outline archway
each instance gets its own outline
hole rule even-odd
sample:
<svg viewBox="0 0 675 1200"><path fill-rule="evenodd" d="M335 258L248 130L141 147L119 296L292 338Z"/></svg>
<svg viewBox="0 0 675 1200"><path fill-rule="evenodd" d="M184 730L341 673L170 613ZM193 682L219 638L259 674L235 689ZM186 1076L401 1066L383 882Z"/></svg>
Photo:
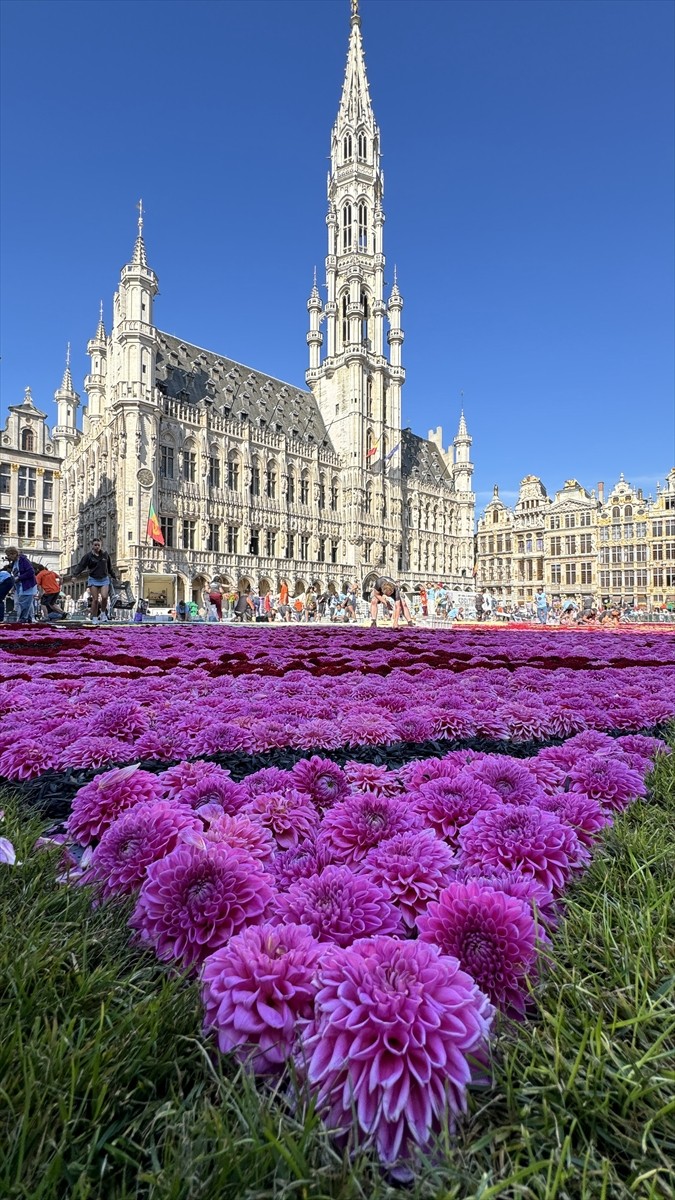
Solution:
<svg viewBox="0 0 675 1200"><path fill-rule="evenodd" d="M261 577L259 581L258 591L261 596L267 595L271 590L271 584L270 580L266 577Z"/></svg>
<svg viewBox="0 0 675 1200"><path fill-rule="evenodd" d="M305 593L307 589L307 585L305 581L301 579L296 579L293 594L294 598Z"/></svg>
<svg viewBox="0 0 675 1200"><path fill-rule="evenodd" d="M240 577L238 584L238 590L245 593L251 591L251 580L247 577Z"/></svg>
<svg viewBox="0 0 675 1200"><path fill-rule="evenodd" d="M205 576L200 574L192 578L191 585L191 601L201 607L203 594L204 590L209 588L209 579Z"/></svg>
<svg viewBox="0 0 675 1200"><path fill-rule="evenodd" d="M370 572L365 578L363 584L362 595L364 599L370 599L373 586L377 578L379 577L377 572Z"/></svg>

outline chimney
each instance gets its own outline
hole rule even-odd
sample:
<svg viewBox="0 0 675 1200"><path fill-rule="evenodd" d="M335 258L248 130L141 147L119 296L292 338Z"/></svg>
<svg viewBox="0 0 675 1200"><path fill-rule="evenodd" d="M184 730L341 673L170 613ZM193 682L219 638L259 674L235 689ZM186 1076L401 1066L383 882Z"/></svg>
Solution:
<svg viewBox="0 0 675 1200"><path fill-rule="evenodd" d="M604 486L605 486L603 481L599 481L597 485L597 492L598 498L601 504L604 504Z"/></svg>

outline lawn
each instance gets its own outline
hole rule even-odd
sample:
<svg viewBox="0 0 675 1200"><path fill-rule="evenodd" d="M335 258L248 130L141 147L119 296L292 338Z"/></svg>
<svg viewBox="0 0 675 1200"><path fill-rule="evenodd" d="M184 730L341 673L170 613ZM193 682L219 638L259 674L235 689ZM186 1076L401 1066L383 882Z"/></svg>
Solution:
<svg viewBox="0 0 675 1200"><path fill-rule="evenodd" d="M59 848L33 849L47 821L28 786L7 784L2 831L16 846L18 865L0 868L2 991L0 1090L1 1196L30 1200L142 1197L151 1200L381 1199L403 1195L415 1200L530 1197L536 1200L643 1200L675 1197L675 878L675 754L658 757L645 800L636 800L602 833L588 869L565 890L565 915L552 935L551 962L532 992L526 1021L499 1020L491 1045L491 1081L469 1089L469 1111L454 1135L446 1133L415 1161L415 1178L401 1186L370 1151L343 1150L324 1126L311 1098L288 1070L277 1083L255 1080L202 1033L203 1012L198 982L159 962L149 949L130 944L127 923L135 898L118 899L92 908L92 889L58 883ZM620 667L597 663L594 669L631 671L639 652Z"/></svg>

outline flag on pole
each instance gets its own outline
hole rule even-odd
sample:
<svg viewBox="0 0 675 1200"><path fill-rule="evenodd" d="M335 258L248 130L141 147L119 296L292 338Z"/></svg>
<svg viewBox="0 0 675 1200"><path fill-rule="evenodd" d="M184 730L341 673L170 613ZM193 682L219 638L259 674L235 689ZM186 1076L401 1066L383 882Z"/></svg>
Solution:
<svg viewBox="0 0 675 1200"><path fill-rule="evenodd" d="M472 572L472 576L475 577L477 576L477 569L478 571L477 564L476 565L475 563Z"/></svg>
<svg viewBox="0 0 675 1200"><path fill-rule="evenodd" d="M147 525L147 537L161 545L165 544L159 521L151 500L149 509Z"/></svg>
<svg viewBox="0 0 675 1200"><path fill-rule="evenodd" d="M378 446L377 442L371 449L366 452L366 459L372 458L377 452Z"/></svg>
<svg viewBox="0 0 675 1200"><path fill-rule="evenodd" d="M388 462L394 455L398 450L400 446L400 441L394 447L385 457L385 462Z"/></svg>

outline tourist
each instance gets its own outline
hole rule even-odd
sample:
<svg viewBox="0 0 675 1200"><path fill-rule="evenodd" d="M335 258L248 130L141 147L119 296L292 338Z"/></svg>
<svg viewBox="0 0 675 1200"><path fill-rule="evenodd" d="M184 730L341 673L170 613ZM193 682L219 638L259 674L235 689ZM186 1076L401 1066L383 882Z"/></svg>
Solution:
<svg viewBox="0 0 675 1200"><path fill-rule="evenodd" d="M11 565L7 562L0 570L0 621L4 621L5 615L5 603L14 587L14 580L11 571Z"/></svg>
<svg viewBox="0 0 675 1200"><path fill-rule="evenodd" d="M236 621L242 623L245 619L249 621L254 613L253 604L249 593L244 591L235 592L234 612Z"/></svg>
<svg viewBox="0 0 675 1200"><path fill-rule="evenodd" d="M217 618L219 622L223 620L222 613L222 591L217 580L213 580L209 587L208 598L209 604L213 606L216 610Z"/></svg>
<svg viewBox="0 0 675 1200"><path fill-rule="evenodd" d="M110 587L110 580L117 578L113 570L109 554L103 550L102 543L98 537L91 542L91 550L84 555L71 574L63 577L67 580L74 578L81 574L86 570L88 574L87 584L90 598L90 610L88 621L92 623L104 623L108 620L106 609Z"/></svg>
<svg viewBox="0 0 675 1200"><path fill-rule="evenodd" d="M31 623L34 619L34 606L37 593L37 586L34 568L29 559L15 547L9 547L6 551L6 556L9 564L14 586L16 617L16 621Z"/></svg>
<svg viewBox="0 0 675 1200"><path fill-rule="evenodd" d="M543 588L539 588L536 593L535 600L536 616L540 624L545 625L547 624L548 614L548 603L546 595Z"/></svg>
<svg viewBox="0 0 675 1200"><path fill-rule="evenodd" d="M283 622L290 623L291 619L291 608L289 600L289 590L287 581L283 578L280 583L280 589L278 599L278 612Z"/></svg>
<svg viewBox="0 0 675 1200"><path fill-rule="evenodd" d="M398 629L402 612L408 625L412 625L413 621L408 604L401 591L400 585L388 577L379 577L374 581L371 597L371 628L377 627L377 616L379 604L383 604L389 611L393 610L392 629Z"/></svg>
<svg viewBox="0 0 675 1200"><path fill-rule="evenodd" d="M59 579L55 572L51 571L42 564L38 564L36 571L36 580L40 595L40 603L46 611L46 619L54 618L59 619L65 618L65 613L58 603L60 591Z"/></svg>
<svg viewBox="0 0 675 1200"><path fill-rule="evenodd" d="M493 598L488 588L483 596L481 607L482 615L482 620L491 620L493 615Z"/></svg>

